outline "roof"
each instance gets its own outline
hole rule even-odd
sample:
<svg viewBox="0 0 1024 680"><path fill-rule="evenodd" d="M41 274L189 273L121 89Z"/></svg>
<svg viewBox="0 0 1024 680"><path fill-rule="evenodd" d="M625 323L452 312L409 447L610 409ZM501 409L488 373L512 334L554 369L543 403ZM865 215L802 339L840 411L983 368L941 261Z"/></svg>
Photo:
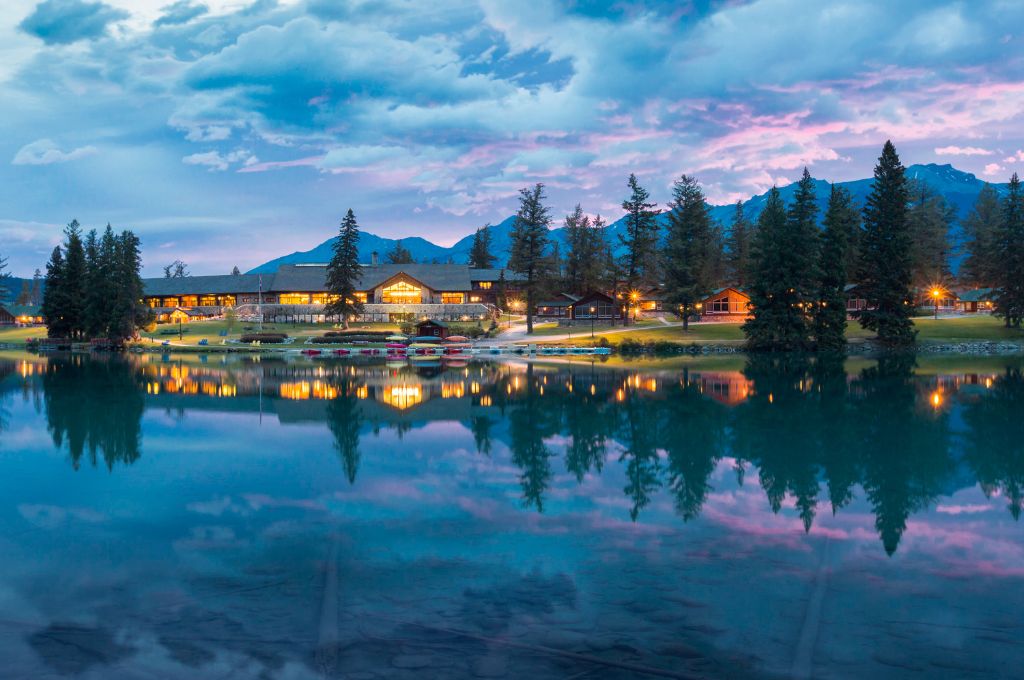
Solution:
<svg viewBox="0 0 1024 680"><path fill-rule="evenodd" d="M258 293L260 285L260 275L232 275L191 276L172 278L149 278L143 280L144 296L169 296L247 293ZM268 281L272 276L263 276L263 290L267 291Z"/></svg>
<svg viewBox="0 0 1024 680"><path fill-rule="evenodd" d="M0 304L0 309L7 311L10 315L15 317L28 316L42 316L41 306L9 304Z"/></svg>
<svg viewBox="0 0 1024 680"><path fill-rule="evenodd" d="M556 308L572 306L576 301L568 299L559 299L545 300L537 303L537 307L556 307Z"/></svg>
<svg viewBox="0 0 1024 680"><path fill-rule="evenodd" d="M431 325L435 325L444 328L448 328L449 324L445 322L440 320L428 319L418 323L417 326Z"/></svg>
<svg viewBox="0 0 1024 680"><path fill-rule="evenodd" d="M591 291L578 299L574 304L584 304L590 300L603 299L610 302L614 301L612 297L599 291Z"/></svg>
<svg viewBox="0 0 1024 680"><path fill-rule="evenodd" d="M990 299L993 292L993 288L982 288L968 291L959 294L959 300L967 302L978 302Z"/></svg>
<svg viewBox="0 0 1024 680"><path fill-rule="evenodd" d="M326 265L320 264L281 265L274 274L256 275L223 275L144 279L144 295L168 297L172 296L247 293L258 293L262 282L262 292L321 292L326 290ZM383 264L362 266L361 290L370 290L402 274L435 291L470 291L473 281L498 281L504 270L506 280L513 281L522 278L508 270L488 269L471 269L467 265L414 263L410 264Z"/></svg>
<svg viewBox="0 0 1024 680"><path fill-rule="evenodd" d="M731 290L736 292L745 297L749 297L749 294L745 292L745 291L734 286L727 286L714 289L705 297L705 299L712 296L718 295L726 291Z"/></svg>

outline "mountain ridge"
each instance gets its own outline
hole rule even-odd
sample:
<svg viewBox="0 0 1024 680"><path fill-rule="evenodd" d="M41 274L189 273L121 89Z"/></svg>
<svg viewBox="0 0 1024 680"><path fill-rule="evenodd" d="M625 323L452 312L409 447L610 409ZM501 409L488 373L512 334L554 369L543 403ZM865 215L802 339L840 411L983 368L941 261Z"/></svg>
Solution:
<svg viewBox="0 0 1024 680"><path fill-rule="evenodd" d="M987 182L980 180L972 173L959 170L949 164L930 163L909 165L906 171L907 178L924 181L955 207L959 218L963 218L972 207L978 193ZM386 238L364 231L360 236L359 252L361 261L369 262L373 252L377 253L382 260L398 240L410 251L417 262L467 262L474 233L470 233L449 247L440 246L418 236L399 239ZM281 264L326 263L330 258L332 245L336 237L331 237L308 251L298 251L267 261L246 273L273 273ZM510 216L491 227L492 251L498 258L500 265L506 261L511 243L511 232L515 217ZM855 201L862 206L871 186L872 177L835 183L849 190ZM743 202L743 210L746 217L755 220L762 209L769 193L765 192ZM710 206L711 216L726 228L731 224L736 204ZM815 179L817 199L821 215L826 210L830 183L825 180ZM615 248L619 249L619 235L624 231L624 215L608 225L608 235ZM555 227L550 230L552 240L565 248L565 227ZM798 186L796 182L779 188L782 199L788 204ZM990 183L1001 194L1007 184ZM952 238L959 239L959 225L955 225ZM659 224L664 227L666 218L664 212L659 217Z"/></svg>

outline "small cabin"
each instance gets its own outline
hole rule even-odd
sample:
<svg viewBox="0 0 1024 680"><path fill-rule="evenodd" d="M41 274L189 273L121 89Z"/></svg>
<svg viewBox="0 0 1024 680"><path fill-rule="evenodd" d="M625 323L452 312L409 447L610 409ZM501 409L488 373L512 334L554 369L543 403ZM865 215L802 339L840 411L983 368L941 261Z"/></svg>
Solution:
<svg viewBox="0 0 1024 680"><path fill-rule="evenodd" d="M23 326L44 324L44 320L40 306L7 304L5 305L0 305L0 325L18 325Z"/></svg>
<svg viewBox="0 0 1024 680"><path fill-rule="evenodd" d="M575 320L607 320L620 319L625 308L625 304L617 301L610 296L600 292L594 291L581 297L572 305L571 318Z"/></svg>
<svg viewBox="0 0 1024 680"><path fill-rule="evenodd" d="M715 290L701 301L700 311L704 320L741 321L747 318L750 313L750 298L748 294L736 287L724 287Z"/></svg>
<svg viewBox="0 0 1024 680"><path fill-rule="evenodd" d="M535 316L543 318L551 318L555 319L564 318L571 318L572 314L572 309L578 299L577 297L566 293L561 293L553 298L537 303L535 312Z"/></svg>
<svg viewBox="0 0 1024 680"><path fill-rule="evenodd" d="M991 312L994 308L994 304L992 299L993 291L991 288L982 288L963 292L959 294L957 303L958 311L965 313Z"/></svg>
<svg viewBox="0 0 1024 680"><path fill-rule="evenodd" d="M171 323L188 323L191 321L198 320L203 318L203 314L198 311L188 308L177 307L167 315L167 320Z"/></svg>
<svg viewBox="0 0 1024 680"><path fill-rule="evenodd" d="M417 324L417 336L426 337L436 337L442 339L449 337L450 331L449 327L446 322L432 319L422 321Z"/></svg>

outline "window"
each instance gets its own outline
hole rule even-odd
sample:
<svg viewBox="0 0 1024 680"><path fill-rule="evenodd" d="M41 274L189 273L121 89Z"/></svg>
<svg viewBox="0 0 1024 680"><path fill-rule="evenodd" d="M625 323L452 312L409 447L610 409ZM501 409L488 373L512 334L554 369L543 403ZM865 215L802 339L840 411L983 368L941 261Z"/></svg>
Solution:
<svg viewBox="0 0 1024 680"><path fill-rule="evenodd" d="M146 305L152 308L161 306L159 298L146 298Z"/></svg>
<svg viewBox="0 0 1024 680"><path fill-rule="evenodd" d="M441 298L442 304L463 304L465 300L465 297L463 293L442 293Z"/></svg>
<svg viewBox="0 0 1024 680"><path fill-rule="evenodd" d="M224 306L229 306L233 307L236 303L236 299L234 295L224 295L222 296L218 296L218 304Z"/></svg>
<svg viewBox="0 0 1024 680"><path fill-rule="evenodd" d="M337 300L339 296L335 294L325 293L315 293L311 295L311 303L314 304L321 305L328 304ZM365 293L356 293L355 296L358 299L361 294L362 296L361 302L365 302Z"/></svg>
<svg viewBox="0 0 1024 680"><path fill-rule="evenodd" d="M282 293L279 297L279 304L309 304L310 296L304 293Z"/></svg>
<svg viewBox="0 0 1024 680"><path fill-rule="evenodd" d="M163 307L175 307L179 306L179 302L178 298L174 297L163 298Z"/></svg>
<svg viewBox="0 0 1024 680"><path fill-rule="evenodd" d="M728 296L711 301L708 305L708 313L729 313L730 309Z"/></svg>
<svg viewBox="0 0 1024 680"><path fill-rule="evenodd" d="M482 290L488 290L492 288L493 283L490 281L481 281L477 283L477 287Z"/></svg>
<svg viewBox="0 0 1024 680"><path fill-rule="evenodd" d="M481 297L477 295L471 295L469 299L471 303L478 303L481 301Z"/></svg>
<svg viewBox="0 0 1024 680"><path fill-rule="evenodd" d="M205 295L200 297L199 306L216 306L217 304L215 296L211 295Z"/></svg>
<svg viewBox="0 0 1024 680"><path fill-rule="evenodd" d="M181 296L181 306L187 307L191 307L198 306L198 296L192 295Z"/></svg>
<svg viewBox="0 0 1024 680"><path fill-rule="evenodd" d="M382 300L384 304L420 304L422 300L422 290L405 281L399 281L391 285L384 287L382 293Z"/></svg>

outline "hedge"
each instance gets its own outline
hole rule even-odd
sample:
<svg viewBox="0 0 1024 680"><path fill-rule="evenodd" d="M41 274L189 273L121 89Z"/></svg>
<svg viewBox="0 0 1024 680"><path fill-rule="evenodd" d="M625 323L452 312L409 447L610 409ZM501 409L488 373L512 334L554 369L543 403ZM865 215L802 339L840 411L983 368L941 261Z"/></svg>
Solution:
<svg viewBox="0 0 1024 680"><path fill-rule="evenodd" d="M269 344L275 344L282 343L286 340L288 336L282 333L252 333L248 334L243 334L239 340L244 343L259 342Z"/></svg>

